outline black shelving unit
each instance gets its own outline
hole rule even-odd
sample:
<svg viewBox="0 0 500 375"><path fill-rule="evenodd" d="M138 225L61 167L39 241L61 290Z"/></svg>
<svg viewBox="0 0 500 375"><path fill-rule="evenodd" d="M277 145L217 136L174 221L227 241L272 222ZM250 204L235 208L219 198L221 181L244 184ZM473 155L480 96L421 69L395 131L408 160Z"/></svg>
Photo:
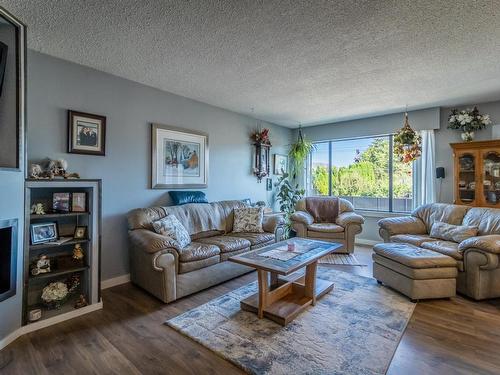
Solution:
<svg viewBox="0 0 500 375"><path fill-rule="evenodd" d="M100 292L101 192L101 180L81 180L26 180L25 198L26 202L25 227L24 275L23 325L29 325L29 330L39 329L102 307ZM41 294L44 287L53 282L59 281L63 282L74 275L78 275L80 280L79 286L60 309L56 310L49 309L42 303ZM73 237L76 226L87 226L87 239L72 239L62 243L47 242L39 244L31 244L30 231L31 224L39 224L45 222L56 222L58 227L59 237ZM53 193L64 193L87 193L86 212L51 212ZM51 272L35 275L31 274L31 267L41 255L46 255L51 261ZM84 254L83 261L71 264L71 256L76 243L80 245ZM42 309L42 318L36 322L28 322L29 311L36 308ZM47 213L43 215L31 214L30 209L34 203L42 203ZM78 310L73 306L79 295L84 295L89 305ZM58 264L59 257L66 257L70 262Z"/></svg>

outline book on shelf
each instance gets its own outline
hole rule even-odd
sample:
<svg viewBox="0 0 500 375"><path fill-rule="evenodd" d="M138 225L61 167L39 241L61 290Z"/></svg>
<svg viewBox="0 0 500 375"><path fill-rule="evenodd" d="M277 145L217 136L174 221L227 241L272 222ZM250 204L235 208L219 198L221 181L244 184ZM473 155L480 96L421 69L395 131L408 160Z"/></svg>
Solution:
<svg viewBox="0 0 500 375"><path fill-rule="evenodd" d="M74 237L60 237L58 240L52 241L49 243L57 245L61 245L74 239L72 238Z"/></svg>

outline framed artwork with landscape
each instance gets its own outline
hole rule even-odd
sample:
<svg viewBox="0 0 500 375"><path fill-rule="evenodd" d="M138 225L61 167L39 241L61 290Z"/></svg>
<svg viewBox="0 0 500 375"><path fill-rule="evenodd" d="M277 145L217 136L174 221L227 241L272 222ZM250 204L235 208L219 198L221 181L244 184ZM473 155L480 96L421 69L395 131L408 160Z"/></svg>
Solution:
<svg viewBox="0 0 500 375"><path fill-rule="evenodd" d="M68 153L95 155L104 156L105 154L106 117L92 114L68 110Z"/></svg>
<svg viewBox="0 0 500 375"><path fill-rule="evenodd" d="M204 133L168 126L156 124L152 124L152 179L151 186L155 189L188 188L206 188L208 185L208 135Z"/></svg>

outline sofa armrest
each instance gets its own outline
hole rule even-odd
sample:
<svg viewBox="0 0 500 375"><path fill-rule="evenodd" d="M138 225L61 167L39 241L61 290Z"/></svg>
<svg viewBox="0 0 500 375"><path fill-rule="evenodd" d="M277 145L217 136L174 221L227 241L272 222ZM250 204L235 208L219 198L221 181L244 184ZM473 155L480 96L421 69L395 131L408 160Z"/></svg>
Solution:
<svg viewBox="0 0 500 375"><path fill-rule="evenodd" d="M296 211L289 217L293 224L293 222L298 222L306 225L310 225L314 223L314 218L308 213L304 211Z"/></svg>
<svg viewBox="0 0 500 375"><path fill-rule="evenodd" d="M483 236L472 237L467 239L463 241L459 244L459 251L463 252L469 249L478 249L489 253L496 254L500 254L500 235L487 235Z"/></svg>
<svg viewBox="0 0 500 375"><path fill-rule="evenodd" d="M135 248L140 249L146 252L151 254L156 253L163 250L167 250L170 252L175 252L175 256L178 257L178 246L177 242L166 236L161 235L147 229L138 229L129 231L129 238L132 244Z"/></svg>
<svg viewBox="0 0 500 375"><path fill-rule="evenodd" d="M343 212L338 216L336 220L336 224L341 226L345 228L349 225L352 224L356 224L360 225L364 223L364 218L360 215L357 214L353 212Z"/></svg>
<svg viewBox="0 0 500 375"><path fill-rule="evenodd" d="M411 216L405 216L403 217L395 217L385 218L378 221L379 228L385 230L389 235L406 234L427 234L427 230L425 224L421 219Z"/></svg>
<svg viewBox="0 0 500 375"><path fill-rule="evenodd" d="M285 220L283 216L279 214L275 214L277 215L264 215L262 226L265 232L274 233L278 227L286 225L285 224Z"/></svg>

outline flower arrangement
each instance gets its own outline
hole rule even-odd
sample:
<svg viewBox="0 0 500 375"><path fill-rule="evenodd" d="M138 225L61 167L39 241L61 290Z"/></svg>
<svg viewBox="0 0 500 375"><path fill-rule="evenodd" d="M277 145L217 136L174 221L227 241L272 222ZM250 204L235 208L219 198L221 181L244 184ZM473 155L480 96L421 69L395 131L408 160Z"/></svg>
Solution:
<svg viewBox="0 0 500 375"><path fill-rule="evenodd" d="M401 162L405 163L409 163L419 158L421 155L422 148L421 143L422 140L420 135L415 132L410 126L407 113L405 113L404 125L394 136L394 151L397 156L399 156Z"/></svg>
<svg viewBox="0 0 500 375"><path fill-rule="evenodd" d="M67 298L69 294L68 288L66 283L60 282L54 282L49 284L43 289L41 298L44 303L48 308L52 308L57 309L63 305Z"/></svg>
<svg viewBox="0 0 500 375"><path fill-rule="evenodd" d="M451 113L448 119L448 129L462 130L462 139L465 141L472 141L474 137L474 131L483 130L487 125L491 124L491 120L488 114L481 115L476 106L472 110L468 108L459 112L458 109L452 109Z"/></svg>
<svg viewBox="0 0 500 375"><path fill-rule="evenodd" d="M269 135L269 129L267 128L265 128L261 130L257 130L253 133L251 138L257 143L265 144L267 145L271 145Z"/></svg>

